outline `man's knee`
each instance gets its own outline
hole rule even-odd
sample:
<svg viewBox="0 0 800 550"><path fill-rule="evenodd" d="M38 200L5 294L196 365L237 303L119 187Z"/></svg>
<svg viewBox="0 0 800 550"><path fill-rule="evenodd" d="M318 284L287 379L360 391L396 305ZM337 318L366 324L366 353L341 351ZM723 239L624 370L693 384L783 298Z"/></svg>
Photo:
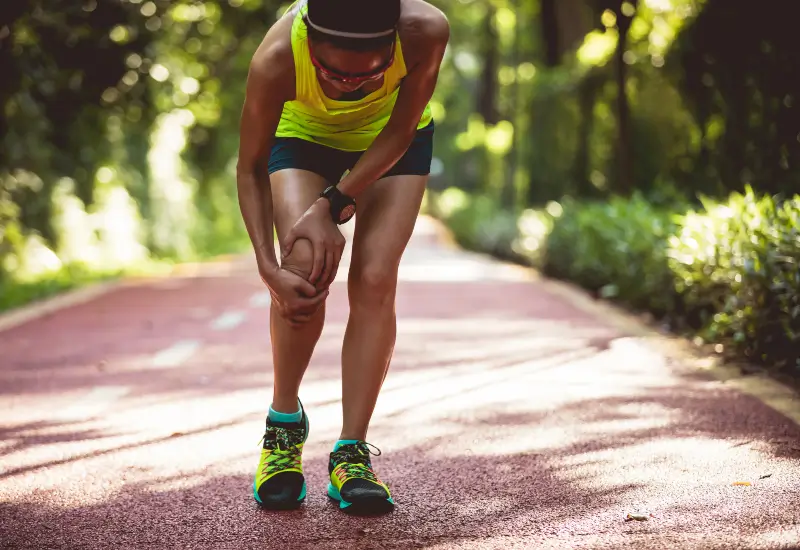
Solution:
<svg viewBox="0 0 800 550"><path fill-rule="evenodd" d="M282 262L281 267L302 277L307 280L310 276L313 265L313 248L311 242L306 239L297 239L294 244L290 253Z"/></svg>
<svg viewBox="0 0 800 550"><path fill-rule="evenodd" d="M386 263L371 262L354 270L349 281L350 301L363 306L379 306L394 300L397 283L397 267Z"/></svg>

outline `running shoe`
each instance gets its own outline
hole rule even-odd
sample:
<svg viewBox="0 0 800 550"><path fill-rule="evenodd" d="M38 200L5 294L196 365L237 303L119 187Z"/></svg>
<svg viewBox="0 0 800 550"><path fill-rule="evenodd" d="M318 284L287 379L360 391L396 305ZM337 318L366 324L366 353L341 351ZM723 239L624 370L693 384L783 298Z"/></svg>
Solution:
<svg viewBox="0 0 800 550"><path fill-rule="evenodd" d="M330 454L328 496L338 502L341 509L345 512L360 515L380 514L389 512L393 509L395 504L387 485L378 478L372 467L369 447L375 447L363 441L345 444ZM380 449L374 456L380 456Z"/></svg>
<svg viewBox="0 0 800 550"><path fill-rule="evenodd" d="M253 484L253 495L258 504L267 509L290 509L299 508L306 496L306 484L303 472L302 451L309 432L309 421L301 403L302 416L300 421L296 423L276 422L267 417L260 459Z"/></svg>

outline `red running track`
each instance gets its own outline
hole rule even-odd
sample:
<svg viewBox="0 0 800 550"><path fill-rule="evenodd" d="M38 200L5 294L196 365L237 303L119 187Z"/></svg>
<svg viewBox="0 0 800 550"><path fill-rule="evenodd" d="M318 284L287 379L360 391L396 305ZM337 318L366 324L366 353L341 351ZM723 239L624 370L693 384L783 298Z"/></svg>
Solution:
<svg viewBox="0 0 800 550"><path fill-rule="evenodd" d="M483 258L437 245L422 222L402 263L397 309L399 324L395 356L368 438L384 453L373 462L396 496L396 512L380 518L352 518L341 514L325 495L327 455L340 426L339 352L347 311L346 284L337 282L329 299L327 324L301 391L312 425L304 457L310 489L307 502L299 511L272 513L260 510L250 496L271 384L268 309L262 285L248 262L234 264L229 273L180 278L118 289L95 299L0 333L0 546L4 548L171 548L474 549L503 548L798 548L800 541L800 427L760 401L665 357L653 348L514 269ZM626 514L640 509L653 514L648 521L624 521Z"/></svg>

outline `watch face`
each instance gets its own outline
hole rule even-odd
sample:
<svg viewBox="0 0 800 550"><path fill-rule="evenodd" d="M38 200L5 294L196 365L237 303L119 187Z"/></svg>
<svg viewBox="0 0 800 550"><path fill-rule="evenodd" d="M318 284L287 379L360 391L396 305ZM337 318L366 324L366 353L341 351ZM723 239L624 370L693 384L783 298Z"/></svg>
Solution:
<svg viewBox="0 0 800 550"><path fill-rule="evenodd" d="M340 221L345 221L351 217L355 214L355 206L351 204L346 206L342 210L340 214Z"/></svg>

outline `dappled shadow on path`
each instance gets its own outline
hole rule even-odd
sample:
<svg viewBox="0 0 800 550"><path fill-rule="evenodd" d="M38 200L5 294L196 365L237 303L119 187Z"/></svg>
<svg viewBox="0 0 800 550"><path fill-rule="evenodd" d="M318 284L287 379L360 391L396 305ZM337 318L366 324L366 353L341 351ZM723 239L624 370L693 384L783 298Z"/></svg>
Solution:
<svg viewBox="0 0 800 550"><path fill-rule="evenodd" d="M425 449L409 449L381 459L382 472L398 496L398 507L392 515L366 519L343 516L324 494L323 460L307 460L311 488L308 501L300 511L277 513L260 510L253 501L250 492L251 478L245 475L210 477L190 475L129 484L105 501L89 505L77 503L60 506L68 494L52 500L43 495L33 495L32 502L0 505L0 522L10 536L5 542L19 548L98 548L112 543L119 547L268 548L381 548L381 541L408 539L421 543L438 537L487 536L509 528L521 518L541 534L558 532L566 514L577 506L587 512L610 506L616 494L630 487L580 492L559 480L558 469L548 465L546 458L522 454L502 457L458 457L438 458L426 455ZM163 490L151 488L166 481L185 487ZM530 498L531 492L539 494L538 498ZM368 525L368 535L361 529Z"/></svg>
<svg viewBox="0 0 800 550"><path fill-rule="evenodd" d="M476 401L474 410L429 407L431 427L418 425L409 417L414 410L385 415L377 421L370 438L386 443L384 454L374 460L380 474L391 485L399 504L393 515L366 519L343 516L324 495L326 446L318 441L310 445L305 462L310 484L309 502L299 511L277 514L259 510L251 498L250 473L258 454L240 443L227 451L228 459L198 466L186 452L204 454L204 448L191 432L166 440L145 441L136 449L108 449L106 459L118 469L127 470L126 483L91 499L84 493L115 474L87 466L94 473L82 483L74 479L60 487L30 491L0 505L0 522L6 543L15 548L187 547L202 548L445 548L444 543L490 541L514 535L531 541L578 540L591 535L619 541L630 535L689 537L713 531L719 540L747 540L762 533L789 533L800 512L796 499L800 428L758 407L749 397L697 387L652 386L627 396L569 399L560 405L538 409L515 401L505 410ZM659 515L648 524L626 523L623 515L641 504ZM149 449L174 458L175 463L143 467ZM223 436L224 426L210 426L205 441L219 433L222 446L234 440ZM730 486L739 476L755 481L752 491ZM180 450L168 451L178 440L185 440ZM570 394L575 386L566 382L561 391ZM243 416L232 423L247 424L254 420ZM769 479L757 481L758 474L770 473Z"/></svg>
<svg viewBox="0 0 800 550"><path fill-rule="evenodd" d="M268 513L255 507L250 487L271 384L266 308L250 308L248 300L262 286L255 280L207 277L173 288L128 289L72 312L0 334L3 362L0 372L0 540L14 548L48 548L390 548L529 547L543 541L567 540L614 547L647 535L669 547L690 547L675 541L704 534L757 544L750 536L784 537L800 516L800 427L758 401L698 374L686 374L620 332L527 282L404 282L398 296L398 343L368 436L385 453L374 460L379 473L392 487L400 505L393 515L365 520L343 516L325 497L327 453L340 428L340 352L346 314L346 293L339 282L330 301L329 321L302 386L301 396L313 423L304 458L310 483L309 502L298 512ZM182 363L164 367L151 359L155 352L184 339L201 341L194 356ZM209 322L228 309L247 310L249 320L228 333L210 330ZM644 524L623 522L624 514L639 505L655 511L659 518ZM739 479L753 482L749 488L730 485ZM529 544L516 547L515 537Z"/></svg>

